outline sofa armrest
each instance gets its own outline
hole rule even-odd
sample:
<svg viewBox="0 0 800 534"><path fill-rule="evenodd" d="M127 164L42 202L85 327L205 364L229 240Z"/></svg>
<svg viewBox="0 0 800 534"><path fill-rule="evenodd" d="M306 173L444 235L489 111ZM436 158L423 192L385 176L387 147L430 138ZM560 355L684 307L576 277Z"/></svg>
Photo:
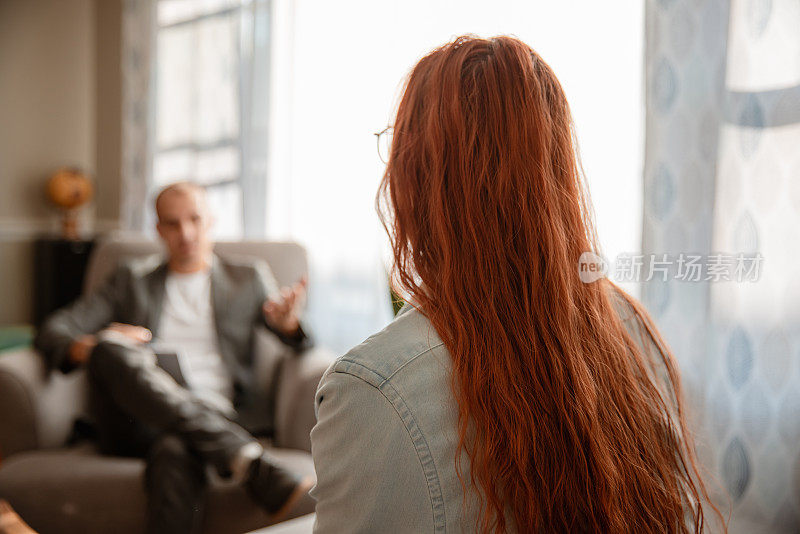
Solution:
<svg viewBox="0 0 800 534"><path fill-rule="evenodd" d="M66 375L49 373L42 357L31 348L0 353L0 440L0 454L4 459L15 453L33 449L63 446L69 435L75 418L86 406L85 376L81 370Z"/></svg>
<svg viewBox="0 0 800 534"><path fill-rule="evenodd" d="M310 432L316 422L314 406L316 391L322 376L336 357L333 353L323 348L312 348L301 353L292 355L284 359L278 369L279 375L276 381L277 389L275 399L275 446L311 451Z"/></svg>

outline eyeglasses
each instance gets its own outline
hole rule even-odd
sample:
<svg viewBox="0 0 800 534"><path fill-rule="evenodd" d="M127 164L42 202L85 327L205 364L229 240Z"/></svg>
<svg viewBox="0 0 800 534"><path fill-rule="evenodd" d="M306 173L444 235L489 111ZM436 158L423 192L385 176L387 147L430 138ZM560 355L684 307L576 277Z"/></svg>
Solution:
<svg viewBox="0 0 800 534"><path fill-rule="evenodd" d="M376 136L378 153L379 157L384 164L388 163L390 154L390 150L392 142L393 132L393 126L387 126L385 129L373 134Z"/></svg>

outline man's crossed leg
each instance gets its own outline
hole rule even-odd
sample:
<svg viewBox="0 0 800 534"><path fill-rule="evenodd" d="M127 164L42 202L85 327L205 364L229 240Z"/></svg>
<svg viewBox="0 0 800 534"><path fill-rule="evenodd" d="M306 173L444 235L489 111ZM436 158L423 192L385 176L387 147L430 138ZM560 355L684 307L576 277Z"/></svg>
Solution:
<svg viewBox="0 0 800 534"><path fill-rule="evenodd" d="M233 478L243 484L253 499L277 521L302 499L306 499L313 480L303 479L275 464L263 450L253 436L225 415L204 403L174 381L170 375L156 365L155 355L144 346L105 340L97 344L92 351L87 366L88 374L93 387L105 398L110 399L124 415L154 431L157 437L149 446L147 456L146 485L148 497L148 532L198 532L202 521L203 497L206 481L205 467L210 464L222 478ZM100 433L107 432L104 422L100 421Z"/></svg>

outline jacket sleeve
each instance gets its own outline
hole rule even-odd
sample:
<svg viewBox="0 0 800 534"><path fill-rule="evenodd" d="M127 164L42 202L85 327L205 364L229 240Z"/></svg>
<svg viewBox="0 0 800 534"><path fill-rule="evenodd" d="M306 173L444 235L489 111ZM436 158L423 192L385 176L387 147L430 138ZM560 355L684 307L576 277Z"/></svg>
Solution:
<svg viewBox="0 0 800 534"><path fill-rule="evenodd" d="M286 336L282 333L271 327L267 322L262 311L262 305L268 299L278 295L280 293L280 289L269 267L264 262L258 262L255 267L256 272L254 292L256 299L258 308L256 316L256 320L257 326L264 326L286 345L297 351L301 351L309 349L314 346L313 338L307 333L309 332L301 320L297 334L293 336Z"/></svg>
<svg viewBox="0 0 800 534"><path fill-rule="evenodd" d="M393 405L378 388L352 374L332 371L333 365L322 378L316 396L317 423L311 432L312 454L318 481L310 494L317 500L314 533L372 533L376 532L419 533L433 531L433 512L427 484L421 463L409 433Z"/></svg>
<svg viewBox="0 0 800 534"><path fill-rule="evenodd" d="M34 343L35 348L42 354L50 369L58 369L65 373L75 368L68 358L69 347L75 339L83 335L94 334L114 320L118 304L125 294L130 277L129 268L119 267L104 284L90 294L81 297L70 305L55 312L49 316L38 330Z"/></svg>

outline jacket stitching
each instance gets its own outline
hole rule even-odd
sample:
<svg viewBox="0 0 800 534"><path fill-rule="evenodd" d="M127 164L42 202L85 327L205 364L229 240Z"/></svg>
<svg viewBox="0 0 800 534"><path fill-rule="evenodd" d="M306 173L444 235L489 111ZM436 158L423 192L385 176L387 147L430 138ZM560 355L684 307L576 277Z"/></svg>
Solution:
<svg viewBox="0 0 800 534"><path fill-rule="evenodd" d="M353 375L363 380L376 388L386 380L382 375L358 362L342 358L340 358L333 364L334 372L340 372Z"/></svg>
<svg viewBox="0 0 800 534"><path fill-rule="evenodd" d="M395 408L412 440L425 476L431 501L435 532L446 532L446 517L440 480L430 448L414 416L402 397L387 379L378 389L383 393L383 389L390 389L393 396L402 407L408 420ZM395 402L384 393L385 398L395 406ZM424 351L419 356L429 351Z"/></svg>
<svg viewBox="0 0 800 534"><path fill-rule="evenodd" d="M442 342L430 347L411 358L399 367L388 376L390 377L385 378L381 386L389 380L396 374L403 369L408 365L421 356L443 345L445 343Z"/></svg>
<svg viewBox="0 0 800 534"><path fill-rule="evenodd" d="M446 532L446 515L439 476L427 442L413 415L404 400L387 378L378 387L357 371L364 371L379 376L379 374L360 363L347 360L338 360L351 364L359 369L336 369L334 372L350 375L368 384L377 390L391 405L397 414L410 438L425 478L431 504L431 511L433 516L434 532ZM432 348L418 354L415 358L427 352ZM391 394L391 399L386 390Z"/></svg>

